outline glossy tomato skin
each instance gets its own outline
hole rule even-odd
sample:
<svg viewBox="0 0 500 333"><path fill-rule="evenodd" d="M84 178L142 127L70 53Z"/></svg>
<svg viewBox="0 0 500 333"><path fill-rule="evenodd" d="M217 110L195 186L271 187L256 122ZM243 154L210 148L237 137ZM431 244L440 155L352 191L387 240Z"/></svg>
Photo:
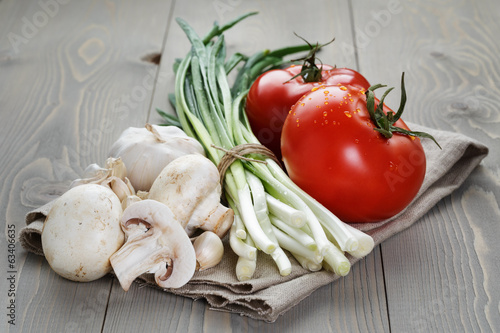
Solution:
<svg viewBox="0 0 500 333"><path fill-rule="evenodd" d="M330 86L317 89L304 96L293 106L284 124L281 143L284 164L291 179L299 186L345 222L376 222L392 217L401 211L413 200L420 188L425 175L426 163L425 154L419 138L395 133L389 140L375 130L366 107L366 97L362 90L344 86ZM393 125L407 129L406 124L400 119ZM391 109L385 107L385 112Z"/></svg>
<svg viewBox="0 0 500 333"><path fill-rule="evenodd" d="M335 68L323 64L322 78L320 82L304 82L301 76L291 80L291 78L300 73L302 66L291 66L285 69L281 69L271 70L260 75L252 85L249 91L246 102L246 112L251 126L254 133L261 143L273 151L278 158L281 158L280 141L282 127L288 113L293 105L305 94L309 92L315 87L322 85L334 85L338 84L349 85L353 85L366 90L370 86L367 80L358 72L347 68Z"/></svg>

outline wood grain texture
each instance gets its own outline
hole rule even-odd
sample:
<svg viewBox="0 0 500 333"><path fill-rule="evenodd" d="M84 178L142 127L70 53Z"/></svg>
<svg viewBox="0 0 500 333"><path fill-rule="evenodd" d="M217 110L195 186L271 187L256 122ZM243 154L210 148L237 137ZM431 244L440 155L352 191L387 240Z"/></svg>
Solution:
<svg viewBox="0 0 500 333"><path fill-rule="evenodd" d="M371 53L359 51L360 68L373 80L399 87L399 73L406 71L408 100L405 119L436 128L463 133L484 143L490 148L490 154L461 187L431 210L417 225L382 244L382 253L387 290L391 329L398 332L494 332L500 330L500 293L492 278L500 273L498 264L500 245L496 240L500 237L499 217L500 181L498 170L500 151L499 135L500 131L499 84L500 62L497 55L500 43L494 36L498 30L500 6L498 2L449 1L408 1L394 2L398 9L391 15L386 1L373 1L363 8L354 8L354 25L368 33L372 27L372 36L368 41ZM391 101L397 104L399 96L394 94Z"/></svg>
<svg viewBox="0 0 500 333"><path fill-rule="evenodd" d="M168 14L171 3L167 1L125 2L98 2L2 1L0 5L0 30L2 34L0 53L0 99L2 107L0 179L3 230L14 224L17 232L24 226L24 214L65 191L70 181L81 175L84 168L91 163L103 163L110 145L127 126L143 126L146 119L158 66L140 60L144 55L161 49L166 23L159 17ZM104 321L112 279L106 278L90 284L78 284L63 280L52 272L44 259L28 254L16 243L16 326L8 325L6 320L1 321L0 331L53 332L77 331L100 332ZM2 277L0 284L2 292L2 308L6 309L8 282ZM2 269L7 267L7 255L2 255ZM6 245L4 232L1 238L2 249Z"/></svg>

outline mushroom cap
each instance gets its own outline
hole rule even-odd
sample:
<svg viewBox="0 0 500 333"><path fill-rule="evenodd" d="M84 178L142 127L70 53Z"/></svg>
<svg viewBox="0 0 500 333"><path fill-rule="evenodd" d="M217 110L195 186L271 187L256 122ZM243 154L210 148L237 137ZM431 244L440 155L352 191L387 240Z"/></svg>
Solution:
<svg viewBox="0 0 500 333"><path fill-rule="evenodd" d="M188 235L192 235L197 228L214 232L222 238L232 225L234 214L232 210L220 204L221 193L220 174L215 164L204 156L196 154L189 154L177 158L164 168L154 182L148 194L148 198L164 203L171 209L175 217L184 227Z"/></svg>
<svg viewBox="0 0 500 333"><path fill-rule="evenodd" d="M125 239L119 223L122 212L121 203L112 190L105 186L94 184L83 184L70 189L55 201L45 221L41 237L44 254L51 268L58 274L70 280L83 282L95 280L105 275L111 271L109 257L121 247Z"/></svg>

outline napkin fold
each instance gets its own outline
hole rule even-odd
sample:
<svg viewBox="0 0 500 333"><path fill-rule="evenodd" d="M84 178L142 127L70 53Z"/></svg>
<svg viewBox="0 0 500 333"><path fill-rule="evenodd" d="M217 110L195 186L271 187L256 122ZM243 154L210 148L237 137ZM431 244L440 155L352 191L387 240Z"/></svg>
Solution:
<svg viewBox="0 0 500 333"><path fill-rule="evenodd" d="M292 273L284 278L279 273L274 262L269 256L259 252L256 271L252 280L241 282L237 280L235 273L237 257L229 247L227 239L224 239L225 253L223 259L217 268L195 273L191 281L181 288L164 290L167 292L195 299L205 299L213 309L237 313L268 322L274 321L317 289L338 279L336 275L328 271L311 272L304 269L291 257ZM441 146L442 150L430 140L422 139L427 161L427 168L424 182L417 196L405 210L390 219L376 223L352 224L356 227L371 235L378 244L414 224L439 201L461 185L472 171L488 153L488 148L480 142L460 134L428 128L408 123L412 130L426 132L434 136ZM41 235L44 220L50 209L52 202L28 213L25 218L27 226L22 229L19 236L22 246L28 251L42 256ZM136 279L136 282L158 289L151 274L145 274ZM349 257L352 265L360 259Z"/></svg>

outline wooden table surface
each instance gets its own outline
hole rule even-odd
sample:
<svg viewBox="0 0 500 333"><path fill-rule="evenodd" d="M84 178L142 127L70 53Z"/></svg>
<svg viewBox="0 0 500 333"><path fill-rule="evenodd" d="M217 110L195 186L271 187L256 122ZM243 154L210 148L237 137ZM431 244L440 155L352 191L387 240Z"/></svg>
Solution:
<svg viewBox="0 0 500 333"><path fill-rule="evenodd" d="M1 264L0 295L2 302L0 332L186 332L215 331L354 332L500 332L500 207L500 37L500 2L496 0L330 1L252 1L234 0L186 1L142 1L0 0L0 132ZM126 294L111 276L84 285L59 278L49 267L44 258L28 253L16 242L14 279L9 281L7 238L11 229L17 233L24 225L24 214L62 193L73 179L80 177L85 167L92 163L103 163L111 144L126 127L162 122L154 108L170 110L166 95L173 91L172 61L186 53L189 44L174 19L182 16L202 35L214 21L224 22L255 9L261 13L244 21L226 34L229 51L251 54L258 50L299 44L294 32L313 42L336 41L321 52L322 62L358 69L371 81L398 87L401 73L405 72L409 99L405 119L434 128L462 133L487 144L490 154L460 188L437 204L415 225L381 244L367 257L354 266L348 277L321 288L271 324L237 315L210 310L206 303L135 285ZM9 301L15 299L15 325L9 324ZM396 93L387 102L398 103ZM155 63L161 53L161 64Z"/></svg>

